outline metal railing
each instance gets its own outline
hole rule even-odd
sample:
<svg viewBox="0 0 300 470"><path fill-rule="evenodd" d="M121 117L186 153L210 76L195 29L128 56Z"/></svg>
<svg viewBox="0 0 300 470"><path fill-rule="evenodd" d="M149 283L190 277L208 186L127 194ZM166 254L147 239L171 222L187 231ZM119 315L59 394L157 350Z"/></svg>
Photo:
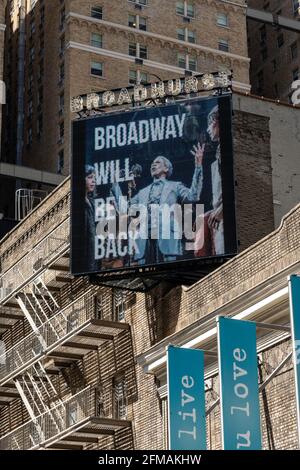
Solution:
<svg viewBox="0 0 300 470"><path fill-rule="evenodd" d="M44 323L34 332L30 334L6 351L4 355L0 357L0 384L3 384L5 381L18 374L28 366L35 362L50 349L63 342L65 338L70 336L88 321L94 317L93 298L87 293L63 309Z"/></svg>
<svg viewBox="0 0 300 470"><path fill-rule="evenodd" d="M105 395L110 398L108 404L102 402L99 407L99 389L94 387L89 386L75 395L49 409L49 410L0 438L0 450L25 450L38 448L49 441L53 444L66 434L72 433L72 427L75 430L87 419L95 416L122 420L126 420L126 414L118 415L118 409L112 406L112 400L113 388ZM126 399L124 396L124 404L122 407L126 406Z"/></svg>
<svg viewBox="0 0 300 470"><path fill-rule="evenodd" d="M0 280L0 302L4 302L10 295L19 289L36 276L40 274L47 266L68 249L69 245L69 219L67 219L54 230L8 270L1 275Z"/></svg>

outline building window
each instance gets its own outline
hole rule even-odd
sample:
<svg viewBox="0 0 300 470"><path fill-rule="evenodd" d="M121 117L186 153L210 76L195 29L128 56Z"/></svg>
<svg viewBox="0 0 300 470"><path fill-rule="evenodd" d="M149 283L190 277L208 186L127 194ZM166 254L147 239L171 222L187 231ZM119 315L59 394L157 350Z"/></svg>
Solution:
<svg viewBox="0 0 300 470"><path fill-rule="evenodd" d="M64 28L65 18L65 8L64 8L60 10L60 25L59 23L60 29L62 29Z"/></svg>
<svg viewBox="0 0 300 470"><path fill-rule="evenodd" d="M43 7L45 6L41 7L40 12L40 25L42 26L44 24L45 18L45 7Z"/></svg>
<svg viewBox="0 0 300 470"><path fill-rule="evenodd" d="M31 98L28 103L28 117L30 117L31 119L33 112L33 101Z"/></svg>
<svg viewBox="0 0 300 470"><path fill-rule="evenodd" d="M300 4L299 0L292 0L293 2L293 13L295 16L300 14Z"/></svg>
<svg viewBox="0 0 300 470"><path fill-rule="evenodd" d="M296 68L292 71L292 77L293 81L298 80L300 78L299 69L298 67Z"/></svg>
<svg viewBox="0 0 300 470"><path fill-rule="evenodd" d="M184 16L190 18L194 18L195 16L195 9L193 4L186 1L179 1L177 2L176 3L176 13L179 15Z"/></svg>
<svg viewBox="0 0 300 470"><path fill-rule="evenodd" d="M148 78L147 73L143 72L139 70L129 70L129 83L132 84L143 84L148 83Z"/></svg>
<svg viewBox="0 0 300 470"><path fill-rule="evenodd" d="M187 38L188 42L193 43L195 43L196 42L195 37L195 32L193 31L187 30Z"/></svg>
<svg viewBox="0 0 300 470"><path fill-rule="evenodd" d="M227 15L223 13L218 13L217 16L217 25L220 26L224 27L228 27L228 15Z"/></svg>
<svg viewBox="0 0 300 470"><path fill-rule="evenodd" d="M63 81L64 79L65 73L64 64L63 62L60 66L59 71L59 77L60 81Z"/></svg>
<svg viewBox="0 0 300 470"><path fill-rule="evenodd" d="M92 33L91 36L91 44L93 47L102 48L102 35L98 33Z"/></svg>
<svg viewBox="0 0 300 470"><path fill-rule="evenodd" d="M266 39L267 39L267 35L266 26L264 25L260 28L259 33L260 31L260 41L261 43L265 43Z"/></svg>
<svg viewBox="0 0 300 470"><path fill-rule="evenodd" d="M268 56L268 52L267 47L264 47L261 51L261 56L263 61L265 61L266 60Z"/></svg>
<svg viewBox="0 0 300 470"><path fill-rule="evenodd" d="M137 44L135 43L129 43L129 55L132 56L136 57L137 55Z"/></svg>
<svg viewBox="0 0 300 470"><path fill-rule="evenodd" d="M129 55L132 56L143 59L147 59L148 52L147 50L147 46L139 44L140 43L129 43Z"/></svg>
<svg viewBox="0 0 300 470"><path fill-rule="evenodd" d="M37 135L40 136L42 134L43 130L43 116L41 113L38 117L37 124Z"/></svg>
<svg viewBox="0 0 300 470"><path fill-rule="evenodd" d="M64 150L62 150L58 153L57 167L57 171L60 175L62 173L64 166Z"/></svg>
<svg viewBox="0 0 300 470"><path fill-rule="evenodd" d="M196 71L197 67L197 61L196 57L191 55L186 54L178 54L178 67L188 70L192 71Z"/></svg>
<svg viewBox="0 0 300 470"><path fill-rule="evenodd" d="M95 318L101 320L103 319L104 308L103 295L101 294L97 294L94 299L95 311Z"/></svg>
<svg viewBox="0 0 300 470"><path fill-rule="evenodd" d="M63 35L60 39L60 53L63 53L64 52L65 44L65 35Z"/></svg>
<svg viewBox="0 0 300 470"><path fill-rule="evenodd" d="M221 51L228 52L229 50L229 44L227 40L223 39L219 39L218 44L218 49Z"/></svg>
<svg viewBox="0 0 300 470"><path fill-rule="evenodd" d="M63 139L64 135L64 121L62 121L59 125L59 138L62 139Z"/></svg>
<svg viewBox="0 0 300 470"><path fill-rule="evenodd" d="M35 32L35 21L33 20L31 20L30 25L30 36L32 36Z"/></svg>
<svg viewBox="0 0 300 470"><path fill-rule="evenodd" d="M147 0L127 0L133 3L139 4L142 5L147 5Z"/></svg>
<svg viewBox="0 0 300 470"><path fill-rule="evenodd" d="M101 6L93 6L91 9L91 17L98 19L102 19L103 15L103 11Z"/></svg>
<svg viewBox="0 0 300 470"><path fill-rule="evenodd" d="M138 16L138 28L141 30L146 31L147 29L147 19L144 17L142 17Z"/></svg>
<svg viewBox="0 0 300 470"><path fill-rule="evenodd" d="M40 82L43 78L44 72L44 64L42 59L39 64L38 75L38 79Z"/></svg>
<svg viewBox="0 0 300 470"><path fill-rule="evenodd" d="M277 98L279 96L278 89L278 85L276 82L273 87L275 97Z"/></svg>
<svg viewBox="0 0 300 470"><path fill-rule="evenodd" d="M177 31L177 38L182 41L185 41L185 28L178 28Z"/></svg>
<svg viewBox="0 0 300 470"><path fill-rule="evenodd" d="M63 113L64 109L64 93L61 93L59 96L59 112L62 113Z"/></svg>
<svg viewBox="0 0 300 470"><path fill-rule="evenodd" d="M35 49L33 45L30 49L29 54L29 60L31 64L34 61L35 57Z"/></svg>
<svg viewBox="0 0 300 470"><path fill-rule="evenodd" d="M29 127L27 133L27 144L30 145L32 144L32 137L33 137L32 133L32 129L33 128Z"/></svg>
<svg viewBox="0 0 300 470"><path fill-rule="evenodd" d="M38 107L42 107L41 106L43 102L43 89L41 86L38 90L37 99L38 97Z"/></svg>
<svg viewBox="0 0 300 470"><path fill-rule="evenodd" d="M272 62L272 71L275 72L277 71L277 63L276 59L273 59Z"/></svg>
<svg viewBox="0 0 300 470"><path fill-rule="evenodd" d="M125 296L124 292L120 289L116 289L113 293L113 312L114 320L116 321L120 321L124 320L125 314Z"/></svg>
<svg viewBox="0 0 300 470"><path fill-rule="evenodd" d="M264 87L264 77L262 69L258 74L257 77L258 89L258 93L261 93Z"/></svg>
<svg viewBox="0 0 300 470"><path fill-rule="evenodd" d="M129 14L128 17L128 23L129 27L135 28L146 31L147 29L147 22L146 18L142 17L138 16L140 15L135 15Z"/></svg>
<svg viewBox="0 0 300 470"><path fill-rule="evenodd" d="M186 56L183 54L178 54L178 67L185 69L186 69Z"/></svg>
<svg viewBox="0 0 300 470"><path fill-rule="evenodd" d="M279 48L282 47L283 43L284 45L284 38L283 33L282 33L278 35L277 38L277 44Z"/></svg>
<svg viewBox="0 0 300 470"><path fill-rule="evenodd" d="M128 17L128 26L130 27L137 28L137 17L138 16L129 14Z"/></svg>
<svg viewBox="0 0 300 470"><path fill-rule="evenodd" d="M33 85L33 81L34 77L33 78L33 73L30 73L29 76L28 80L29 90L31 93Z"/></svg>
<svg viewBox="0 0 300 470"><path fill-rule="evenodd" d="M125 419L127 415L126 396L125 376L123 375L119 375L113 379L114 403L114 418L119 419Z"/></svg>
<svg viewBox="0 0 300 470"><path fill-rule="evenodd" d="M295 41L290 47L291 54L291 58L292 60L296 59L298 55L298 51L297 42Z"/></svg>
<svg viewBox="0 0 300 470"><path fill-rule="evenodd" d="M101 77L103 76L103 64L99 62L92 61L91 64L91 74L96 76Z"/></svg>
<svg viewBox="0 0 300 470"><path fill-rule="evenodd" d="M195 43L196 42L195 37L195 32L193 31L188 30L188 28L178 28L177 31L177 37L179 40L186 41L191 43Z"/></svg>

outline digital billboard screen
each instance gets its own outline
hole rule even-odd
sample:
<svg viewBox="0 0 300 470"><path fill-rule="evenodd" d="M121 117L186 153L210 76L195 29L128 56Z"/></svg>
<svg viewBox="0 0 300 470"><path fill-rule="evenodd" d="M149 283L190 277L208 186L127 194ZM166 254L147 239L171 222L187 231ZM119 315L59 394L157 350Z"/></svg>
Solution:
<svg viewBox="0 0 300 470"><path fill-rule="evenodd" d="M231 95L177 101L175 104L139 108L131 111L116 112L73 121L71 265L72 274L88 274L141 268L153 266L164 268L176 264L236 254L236 238L231 117Z"/></svg>

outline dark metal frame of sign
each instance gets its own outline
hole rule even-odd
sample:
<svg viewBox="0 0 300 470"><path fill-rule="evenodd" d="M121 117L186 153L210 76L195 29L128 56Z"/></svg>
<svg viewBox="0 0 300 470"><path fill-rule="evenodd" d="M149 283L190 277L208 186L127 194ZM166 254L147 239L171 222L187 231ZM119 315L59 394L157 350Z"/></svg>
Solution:
<svg viewBox="0 0 300 470"><path fill-rule="evenodd" d="M117 107L133 108L139 106L152 106L165 103L171 99L181 98L185 95L208 93L212 95L218 95L224 93L231 93L232 89L232 72L214 72L203 74L187 75L184 77L152 83L134 85L129 87L116 89L76 96L71 98L70 107L71 112L77 114L78 119L105 112L112 111Z"/></svg>
<svg viewBox="0 0 300 470"><path fill-rule="evenodd" d="M141 106L145 107L161 105L182 99L204 95L209 96L232 95L232 73L217 72L205 74L189 75L171 80L142 85L77 96L71 99L71 112L77 114L75 121L109 112L129 111ZM147 292L164 281L174 285L186 284L191 285L216 269L235 255L231 254L207 259L188 260L178 264L174 263L172 271L169 267L165 270L160 267L140 267L124 269L118 272L114 271L95 274L88 274L89 279L92 284L136 292Z"/></svg>

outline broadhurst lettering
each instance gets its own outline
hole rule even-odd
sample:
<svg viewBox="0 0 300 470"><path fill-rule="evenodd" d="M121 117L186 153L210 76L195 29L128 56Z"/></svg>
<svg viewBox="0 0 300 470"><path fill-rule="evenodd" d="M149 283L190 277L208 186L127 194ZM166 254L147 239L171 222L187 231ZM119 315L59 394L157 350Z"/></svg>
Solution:
<svg viewBox="0 0 300 470"><path fill-rule="evenodd" d="M231 415L238 414L243 414L248 417L250 416L250 408L249 401L246 400L248 396L249 392L248 386L244 383L242 378L248 376L248 371L242 367L240 363L244 362L247 358L247 352L243 349L237 348L233 350L233 356L234 360L233 365L233 379L235 383L234 388L234 394L237 400L239 406L231 406L230 411ZM245 448L249 448L251 445L251 434L249 429L243 433L236 433L236 443L237 449L244 447Z"/></svg>
<svg viewBox="0 0 300 470"><path fill-rule="evenodd" d="M196 413L196 409L192 405L195 400L195 396L191 393L195 383L193 377L185 375L181 379L181 383L182 387L181 392L180 409L177 414L181 417L182 429L178 429L178 437L179 439L183 438L187 436L193 438L191 439L196 440L196 431L197 433L196 424L197 417Z"/></svg>

